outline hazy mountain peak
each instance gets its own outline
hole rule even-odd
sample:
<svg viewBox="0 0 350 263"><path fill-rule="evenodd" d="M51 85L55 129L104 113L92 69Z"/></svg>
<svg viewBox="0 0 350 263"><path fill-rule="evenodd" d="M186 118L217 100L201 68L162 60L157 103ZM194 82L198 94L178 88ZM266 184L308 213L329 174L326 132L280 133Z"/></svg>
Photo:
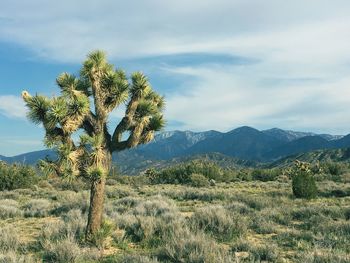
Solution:
<svg viewBox="0 0 350 263"><path fill-rule="evenodd" d="M256 129L249 126L243 126L236 128L228 132L228 134L237 133L251 133L251 132L255 133L260 132L260 131Z"/></svg>

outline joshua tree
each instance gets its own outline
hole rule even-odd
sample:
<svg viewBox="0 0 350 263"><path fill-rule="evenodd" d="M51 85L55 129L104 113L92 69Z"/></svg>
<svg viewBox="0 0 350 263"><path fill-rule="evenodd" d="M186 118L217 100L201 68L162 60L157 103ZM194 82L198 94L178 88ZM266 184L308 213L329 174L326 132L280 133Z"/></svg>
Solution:
<svg viewBox="0 0 350 263"><path fill-rule="evenodd" d="M150 142L154 136L154 132L160 130L164 125L162 111L164 107L164 98L153 91L146 76L139 72L133 73L129 81L124 71L115 68L107 62L105 55L102 51L96 51L89 54L81 69L79 77L63 72L56 80L58 86L61 90L60 96L50 98L40 95L31 96L27 91L22 91L22 96L29 110L28 115L29 119L37 124L42 124L46 131L45 142L46 146L57 150L58 156L57 160L43 162L42 165L59 175L69 179L73 179L80 176L88 179L91 183L90 203L86 233L87 240L92 241L95 234L99 231L102 221L106 176L110 173L112 158L112 153ZM125 114L114 130L113 134L109 133L108 116L113 110L122 104L126 105ZM81 134L79 140L72 140L73 133Z"/></svg>

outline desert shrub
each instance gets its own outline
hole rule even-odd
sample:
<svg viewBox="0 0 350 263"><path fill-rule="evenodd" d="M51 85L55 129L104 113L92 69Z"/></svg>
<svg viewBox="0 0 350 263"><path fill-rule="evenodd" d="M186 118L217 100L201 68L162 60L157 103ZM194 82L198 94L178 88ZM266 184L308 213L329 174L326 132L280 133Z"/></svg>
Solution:
<svg viewBox="0 0 350 263"><path fill-rule="evenodd" d="M0 191L7 190L11 190L21 188L26 188L30 187L39 181L39 176L38 178L36 171L32 167L25 165L15 164L9 165L5 163L0 161Z"/></svg>
<svg viewBox="0 0 350 263"><path fill-rule="evenodd" d="M0 219L5 219L10 218L19 217L23 215L23 213L18 207L19 205L17 201L10 199L2 199L4 200L0 200Z"/></svg>
<svg viewBox="0 0 350 263"><path fill-rule="evenodd" d="M223 169L216 164L212 162L204 161L197 161L192 161L182 164L177 165L164 169L159 172L153 173L149 178L152 183L159 184L191 184L191 174L202 174L208 180L213 179L217 181L232 181L234 177L233 172Z"/></svg>
<svg viewBox="0 0 350 263"><path fill-rule="evenodd" d="M220 241L229 241L236 237L242 235L246 230L246 226L242 217L238 215L234 215L221 206L211 206L206 208L197 209L194 213L191 218L191 223L194 228L202 230L206 233L214 237Z"/></svg>
<svg viewBox="0 0 350 263"><path fill-rule="evenodd" d="M125 237L130 239L133 242L140 242L147 239L151 237L155 231L156 225L158 223L155 218L151 217L131 217L125 226Z"/></svg>
<svg viewBox="0 0 350 263"><path fill-rule="evenodd" d="M32 199L23 206L24 211L24 215L27 217L43 217L47 216L50 212L52 208L52 205L50 201L46 199Z"/></svg>
<svg viewBox="0 0 350 263"><path fill-rule="evenodd" d="M243 203L244 203L249 207L256 210L261 210L267 207L270 207L275 205L276 203L276 199L262 196L250 195L237 195L235 196L231 197L232 201L237 201Z"/></svg>
<svg viewBox="0 0 350 263"><path fill-rule="evenodd" d="M306 221L310 219L311 217L315 216L315 217L323 215L324 216L335 219L343 218L345 217L343 208L336 206L306 206L302 207L297 207L293 209L292 208L291 215L294 220Z"/></svg>
<svg viewBox="0 0 350 263"><path fill-rule="evenodd" d="M112 186L114 187L107 186L106 190L106 194L108 198L113 198L118 199L123 198L128 196L132 196L135 195L135 192L130 188L126 186Z"/></svg>
<svg viewBox="0 0 350 263"><path fill-rule="evenodd" d="M234 202L230 202L225 208L229 211L233 213L238 213L244 215L246 215L252 212L253 210L244 203L243 202L233 201Z"/></svg>
<svg viewBox="0 0 350 263"><path fill-rule="evenodd" d="M91 242L99 249L102 250L105 248L106 242L108 237L110 237L113 230L113 224L110 222L106 220L103 220L103 221L100 228L94 235L92 238Z"/></svg>
<svg viewBox="0 0 350 263"><path fill-rule="evenodd" d="M190 185L194 187L205 187L209 185L209 181L208 180L205 176L201 174L194 173L190 175ZM212 178L211 180L213 180Z"/></svg>
<svg viewBox="0 0 350 263"><path fill-rule="evenodd" d="M72 210L67 215L63 216L63 220L48 223L43 226L40 235L38 239L38 243L43 252L43 258L44 262L90 262L100 257L100 253L96 249L85 247L87 248L80 247L79 244L83 235L86 224L82 218L79 210Z"/></svg>
<svg viewBox="0 0 350 263"><path fill-rule="evenodd" d="M131 212L135 215L150 216L154 216L154 217L162 215L169 213L177 213L176 208L174 204L169 200L164 200L161 196L157 196L156 198L150 200L146 200L137 204Z"/></svg>
<svg viewBox="0 0 350 263"><path fill-rule="evenodd" d="M224 262L227 263L234 262L232 258L212 240L203 234L197 233L190 233L187 231L179 231L176 235L169 239L164 241L164 246L161 247L156 253L157 258L162 262L176 263L180 262L193 263L203 262L220 263Z"/></svg>
<svg viewBox="0 0 350 263"><path fill-rule="evenodd" d="M308 199L316 197L317 193L317 188L315 180L311 172L308 164L300 162L295 163L297 166L292 175L292 188L294 196L298 198L306 198Z"/></svg>
<svg viewBox="0 0 350 263"><path fill-rule="evenodd" d="M34 262L33 258L31 256L23 255L24 250L24 246L23 245L20 241L20 239L19 235L15 229L11 227L0 227L0 263L30 263Z"/></svg>
<svg viewBox="0 0 350 263"><path fill-rule="evenodd" d="M134 207L142 201L138 198L134 197L123 197L125 198L118 199L112 202L111 205L111 210L113 210L116 212L121 214L127 211L131 208Z"/></svg>
<svg viewBox="0 0 350 263"><path fill-rule="evenodd" d="M264 209L260 212L260 216L279 224L284 225L288 225L291 223L292 217L289 209L287 208L289 207L281 207L279 208L272 208Z"/></svg>
<svg viewBox="0 0 350 263"><path fill-rule="evenodd" d="M1 252L12 251L16 251L20 246L19 236L16 230L12 228L8 227L1 227L0 230L0 250Z"/></svg>
<svg viewBox="0 0 350 263"><path fill-rule="evenodd" d="M63 191L71 191L78 192L84 190L88 190L91 188L90 187L87 181L83 179L79 178L70 181L60 178L53 178L55 179L50 179L50 183L55 189Z"/></svg>
<svg viewBox="0 0 350 263"><path fill-rule="evenodd" d="M157 247L167 238L172 236L183 228L182 220L177 218L169 215L156 218L154 217L135 216L134 218L130 218L128 223L125 228L125 238L127 238L134 242L141 243L142 246L147 247Z"/></svg>
<svg viewBox="0 0 350 263"><path fill-rule="evenodd" d="M253 260L259 262L275 262L278 260L279 256L279 254L278 249L276 245L264 245L262 246L251 247L250 249L250 253L252 257Z"/></svg>
<svg viewBox="0 0 350 263"><path fill-rule="evenodd" d="M287 232L283 232L279 233L274 236L273 240L276 241L278 245L287 248L293 248L302 249L303 245L304 244L308 244L313 242L315 238L313 233L310 231L304 231L306 230L301 231L293 229L293 230Z"/></svg>
<svg viewBox="0 0 350 263"><path fill-rule="evenodd" d="M10 191L6 190L2 191L0 191L0 199L8 199L17 200L23 195L21 194L17 191L22 189L17 189L19 190Z"/></svg>
<svg viewBox="0 0 350 263"><path fill-rule="evenodd" d="M350 222L346 221L339 221L327 220L329 221L322 222L318 224L315 224L311 227L315 234L322 233L322 237L317 240L318 245L323 247L337 249L342 249L349 253L350 253L350 249L348 245L350 241Z"/></svg>
<svg viewBox="0 0 350 263"><path fill-rule="evenodd" d="M75 240L78 242L82 241L85 233L86 222L86 218L82 216L81 210L75 209L68 212L68 213L62 216L62 220L55 222L49 222L43 226L38 240L40 246L44 248L48 247L52 243L59 242L64 239Z"/></svg>
<svg viewBox="0 0 350 263"><path fill-rule="evenodd" d="M236 178L237 180L242 181L252 181L252 175L250 171L246 169L242 169L237 173Z"/></svg>
<svg viewBox="0 0 350 263"><path fill-rule="evenodd" d="M252 219L251 223L250 224L250 228L254 230L256 233L261 234L270 234L275 232L276 226L272 221L266 218L260 216L262 215L259 214L255 214L255 215Z"/></svg>
<svg viewBox="0 0 350 263"><path fill-rule="evenodd" d="M183 221L175 207L170 202L154 199L156 200L148 200L141 202L127 214L117 217L119 227L125 230L125 238L132 240L130 241L141 243L142 246L151 247L158 247L164 239L168 238L173 235L184 227Z"/></svg>
<svg viewBox="0 0 350 263"><path fill-rule="evenodd" d="M263 181L263 182L276 180L277 178L281 173L280 169L254 169L251 174L253 180L256 180Z"/></svg>
<svg viewBox="0 0 350 263"><path fill-rule="evenodd" d="M62 215L62 218L64 223L64 227L61 232L66 232L66 236L72 236L78 241L83 239L84 238L85 230L87 222L86 223L86 218L79 209L72 209L66 214Z"/></svg>
<svg viewBox="0 0 350 263"><path fill-rule="evenodd" d="M215 200L224 200L226 197L224 193L219 191L208 190L204 191L199 189L184 189L186 190L178 191L174 191L166 192L165 194L171 198L175 200L183 201L190 200L198 200L207 202L211 202Z"/></svg>
<svg viewBox="0 0 350 263"><path fill-rule="evenodd" d="M20 254L16 251L7 251L9 252L1 253L0 251L0 263L32 263L36 262L32 257L28 255L24 255Z"/></svg>
<svg viewBox="0 0 350 263"><path fill-rule="evenodd" d="M350 220L350 207L346 208L345 207L343 211L345 219L346 220Z"/></svg>
<svg viewBox="0 0 350 263"><path fill-rule="evenodd" d="M82 252L79 246L74 240L68 239L62 239L64 240L60 240L60 242L56 242L48 244L44 251L43 259L46 261L53 262L60 262L64 263L69 262L76 262L82 258Z"/></svg>
<svg viewBox="0 0 350 263"><path fill-rule="evenodd" d="M323 197L343 197L350 196L350 185L346 183L338 183L331 181L323 181L319 188L319 195Z"/></svg>
<svg viewBox="0 0 350 263"><path fill-rule="evenodd" d="M251 245L248 241L241 238L240 238L236 240L231 244L230 251L234 253L237 252L246 252L250 250L251 249Z"/></svg>
<svg viewBox="0 0 350 263"><path fill-rule="evenodd" d="M151 183L148 177L144 175L133 176L125 175L119 175L115 177L112 178L115 180L119 183L125 185L130 185L136 187L137 187L149 184Z"/></svg>
<svg viewBox="0 0 350 263"><path fill-rule="evenodd" d="M174 233L181 230L182 226L180 221L178 221L174 218L171 219L171 225L168 225L166 220L158 218L150 217L136 217L134 222L128 225L125 229L125 236L134 242L138 242L147 247L158 247L164 239L175 234Z"/></svg>
<svg viewBox="0 0 350 263"><path fill-rule="evenodd" d="M65 213L66 213L70 210L75 209L79 209L84 213L88 210L89 204L89 193L86 191L79 192L77 193L73 191L63 191L58 194L57 198L58 204L53 211L53 214L58 215Z"/></svg>
<svg viewBox="0 0 350 263"><path fill-rule="evenodd" d="M350 262L350 258L349 254L342 253L336 250L320 251L315 249L314 251L307 251L299 254L297 258L298 262L311 263L346 263Z"/></svg>
<svg viewBox="0 0 350 263"><path fill-rule="evenodd" d="M116 259L116 262L119 263L158 263L159 261L157 259L148 257L147 256L135 255L125 255L120 258Z"/></svg>
<svg viewBox="0 0 350 263"><path fill-rule="evenodd" d="M324 172L334 176L339 176L347 171L347 168L345 164L334 162L327 162L322 165Z"/></svg>

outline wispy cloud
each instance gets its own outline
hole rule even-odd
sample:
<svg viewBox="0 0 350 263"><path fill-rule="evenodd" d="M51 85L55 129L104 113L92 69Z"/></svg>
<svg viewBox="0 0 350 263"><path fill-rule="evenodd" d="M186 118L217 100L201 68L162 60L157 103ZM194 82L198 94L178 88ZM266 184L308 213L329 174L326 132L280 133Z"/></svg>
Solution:
<svg viewBox="0 0 350 263"><path fill-rule="evenodd" d="M172 1L155 0L149 1L113 1L109 0L99 1L73 1L64 0L53 3L41 0L35 0L26 2L13 0L3 0L0 15L7 22L0 25L0 36L2 40L13 41L30 47L42 56L61 61L80 61L89 50L96 48L106 49L114 58L149 56L163 54L174 54L187 52L210 51L233 51L232 44L236 46L242 44L255 48L258 55L261 42L254 42L250 35L265 35L276 30L282 32L288 28L298 25L302 28L305 24L317 21L327 21L334 18L348 17L350 2L343 0L339 0L330 2L325 0L300 0L290 1L268 0L264 1L220 0L214 2L210 0L197 0L189 2L184 0ZM288 43L313 40L304 35ZM234 44L237 36L247 36L246 42ZM346 22L342 28L348 28ZM281 35L282 42L286 39ZM279 42L274 42L277 47Z"/></svg>
<svg viewBox="0 0 350 263"><path fill-rule="evenodd" d="M227 130L240 125L249 125L264 128L279 126L283 128L305 130L314 130L328 132L348 133L349 126L346 120L350 114L350 110L348 106L350 102L350 93L348 89L350 82L350 77L338 79L324 83L322 79L298 82L291 79L285 79L282 86L280 81L266 80L265 76L257 74L267 65L261 64L247 67L234 66L226 67L173 68L173 72L180 74L190 74L192 78L190 82L183 84L183 88L174 95L168 98L166 116L172 120L183 120L182 128L199 130L212 129Z"/></svg>
<svg viewBox="0 0 350 263"><path fill-rule="evenodd" d="M4 96L0 96L0 114L1 114L7 117L14 118L19 118L24 119L26 116L26 112L25 105L22 99L19 97L11 95L2 95Z"/></svg>
<svg viewBox="0 0 350 263"><path fill-rule="evenodd" d="M349 18L350 2L346 0L298 0L292 1L270 0L222 0L166 1L162 0L140 1L73 1L64 0L54 3L42 0L24 1L3 0L0 12L1 20L6 22L0 24L0 40L16 43L32 49L38 57L63 62L80 62L88 51L96 48L105 49L114 60L133 60L142 62L142 58L176 57L185 54L199 54L204 57L218 55L221 59L196 59L186 65L169 60L168 65L161 65L152 70L180 77L182 84L167 92L167 118L173 123L182 123L180 128L197 129L226 129L243 124L261 127L279 126L283 128L346 132L350 131L350 122L345 120L350 116L349 72L350 50ZM0 100L0 109L3 114L13 117L22 117L26 114L22 103L9 103L9 96L3 96ZM248 62L243 64L221 58L226 56L241 58ZM122 111L116 111L111 118L120 118Z"/></svg>

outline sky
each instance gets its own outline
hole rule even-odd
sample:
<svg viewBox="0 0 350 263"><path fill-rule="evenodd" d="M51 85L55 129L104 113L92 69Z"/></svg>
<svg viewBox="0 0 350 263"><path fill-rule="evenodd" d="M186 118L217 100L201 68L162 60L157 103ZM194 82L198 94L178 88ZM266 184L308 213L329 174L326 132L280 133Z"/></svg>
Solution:
<svg viewBox="0 0 350 263"><path fill-rule="evenodd" d="M57 75L63 72L77 73L88 52L97 49L106 51L109 59L116 67L124 69L129 74L135 71L143 71L149 78L154 89L166 97L166 108L167 130L186 130L201 131L214 129L224 132L243 125L251 126L258 129L279 128L322 133L341 134L350 134L350 0L194 0L190 1L180 0L94 0L57 1L37 0L26 1L12 0L0 0L0 155L11 156L25 152L43 149L43 129L26 120L26 110L20 96L22 90L51 96L60 93L54 82ZM122 109L112 113L109 124L112 131L122 113Z"/></svg>

